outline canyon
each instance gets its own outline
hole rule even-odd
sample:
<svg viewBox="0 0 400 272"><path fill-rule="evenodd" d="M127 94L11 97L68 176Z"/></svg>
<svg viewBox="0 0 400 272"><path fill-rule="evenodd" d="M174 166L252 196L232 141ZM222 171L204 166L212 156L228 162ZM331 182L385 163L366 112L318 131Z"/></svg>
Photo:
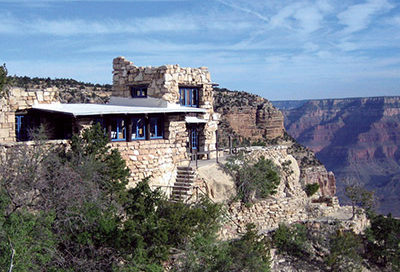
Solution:
<svg viewBox="0 0 400 272"><path fill-rule="evenodd" d="M285 127L288 133L300 143L306 146L315 152L318 159L325 165L327 169L334 172L337 179L338 197L344 202L344 188L349 184L359 184L374 192L377 199L377 210L384 214L391 213L396 216L400 216L400 101L400 97L370 97L366 98L329 99L294 101L274 101L273 104L280 109L285 117Z"/></svg>

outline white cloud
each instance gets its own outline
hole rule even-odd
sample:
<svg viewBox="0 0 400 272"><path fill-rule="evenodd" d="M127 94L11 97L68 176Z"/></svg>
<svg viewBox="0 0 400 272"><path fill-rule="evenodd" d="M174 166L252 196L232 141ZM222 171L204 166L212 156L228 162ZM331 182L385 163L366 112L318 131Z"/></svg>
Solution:
<svg viewBox="0 0 400 272"><path fill-rule="evenodd" d="M234 2L230 2L223 0L216 0L216 1L232 8L249 14L263 21L268 22L270 21L269 17L264 15L261 13L252 9L239 5Z"/></svg>
<svg viewBox="0 0 400 272"><path fill-rule="evenodd" d="M303 32L308 33L314 32L320 28L323 18L323 16L317 8L313 7L305 7L296 11L293 17L298 20Z"/></svg>
<svg viewBox="0 0 400 272"><path fill-rule="evenodd" d="M19 19L9 14L6 16L0 16L0 33L9 34L43 34L61 36L68 36L86 34L113 34L128 33L139 34L159 32L171 32L176 33L188 31L192 32L197 31L212 30L232 32L233 31L240 31L246 29L251 29L254 25L249 22L235 18L205 18L189 15L183 16L179 14L160 17L144 17L132 19L122 19L118 20L112 19L105 19L100 21L80 19L61 19L53 20L38 18L40 19Z"/></svg>
<svg viewBox="0 0 400 272"><path fill-rule="evenodd" d="M373 19L374 16L382 12L390 10L393 6L386 0L369 0L366 2L361 4L353 5L349 7L344 11L337 15L340 24L345 25L344 33L351 33L366 29Z"/></svg>

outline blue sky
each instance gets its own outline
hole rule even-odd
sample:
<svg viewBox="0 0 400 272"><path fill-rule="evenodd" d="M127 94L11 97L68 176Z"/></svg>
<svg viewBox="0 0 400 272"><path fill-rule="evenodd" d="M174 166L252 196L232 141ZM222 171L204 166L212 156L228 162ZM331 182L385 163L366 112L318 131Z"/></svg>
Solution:
<svg viewBox="0 0 400 272"><path fill-rule="evenodd" d="M0 0L0 62L6 64L11 74L45 77L72 78L86 82L101 83L112 83L112 59L117 56L124 56L139 66L156 66L164 64L177 64L196 67L203 66L209 67L213 81L219 83L221 87L252 92L271 100L393 95L400 95L400 2L392 0L329 1L325 0L308 1L202 0L158 1L154 0L112 1L40 1L30 0L22 1Z"/></svg>

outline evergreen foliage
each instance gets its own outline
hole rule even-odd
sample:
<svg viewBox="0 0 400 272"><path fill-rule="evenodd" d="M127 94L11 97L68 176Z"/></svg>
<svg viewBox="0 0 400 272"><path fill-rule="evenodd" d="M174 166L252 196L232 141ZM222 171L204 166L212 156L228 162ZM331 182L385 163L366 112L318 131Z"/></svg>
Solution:
<svg viewBox="0 0 400 272"><path fill-rule="evenodd" d="M305 191L308 197L312 196L313 195L318 191L320 187L318 183L314 183L312 184L306 184Z"/></svg>
<svg viewBox="0 0 400 272"><path fill-rule="evenodd" d="M386 217L382 215L373 216L371 219L371 226L366 232L366 257L372 261L379 266L388 268L394 271L400 271L400 220L393 218L390 214Z"/></svg>
<svg viewBox="0 0 400 272"><path fill-rule="evenodd" d="M8 95L8 88L10 83L10 79L7 76L8 71L5 64L4 63L1 67L0 65L0 98L4 97Z"/></svg>
<svg viewBox="0 0 400 272"><path fill-rule="evenodd" d="M330 244L330 254L326 260L327 264L331 269L333 271L362 271L362 259L361 255L362 251L362 241L360 237L350 231L337 231L335 236L331 237Z"/></svg>
<svg viewBox="0 0 400 272"><path fill-rule="evenodd" d="M46 144L41 137L36 137L36 144L29 146L21 145L10 151L6 160L0 162L0 270L30 271L163 271L163 264L170 256L172 248L183 250L189 245L198 245L203 241L213 241L209 246L215 250L211 252L203 252L208 256L201 260L199 265L211 271L226 271L223 260L225 256L239 267L262 265L269 267L262 244L252 243L257 240L254 233L243 241L243 245L237 242L232 246L225 242L220 243L215 239L221 223L221 206L204 199L190 205L168 202L160 190L151 190L146 179L133 188L126 189L127 179L129 175L125 162L117 151L110 148L100 126L96 125L73 137L70 146L67 150ZM220 255L220 261L217 268L213 259ZM252 254L246 257L244 250L250 250ZM255 252L259 252L259 257L251 256ZM240 266L236 260L242 260Z"/></svg>
<svg viewBox="0 0 400 272"><path fill-rule="evenodd" d="M253 161L247 157L243 153L239 153L238 155L228 158L224 168L228 173L232 175L237 186L238 196L243 202L248 203L252 202L256 198L265 198L276 193L276 190L280 182L280 176L277 168L271 160L268 160L263 157L259 158L257 161Z"/></svg>
<svg viewBox="0 0 400 272"><path fill-rule="evenodd" d="M356 213L356 206L359 206L366 210L368 213L372 212L375 203L374 192L369 191L363 187L359 185L353 185L355 184L348 186L345 188L345 196L350 199L352 206L352 215L353 219Z"/></svg>
<svg viewBox="0 0 400 272"><path fill-rule="evenodd" d="M201 272L205 271L230 272L230 271L245 272L257 271L266 272L270 271L270 262L269 244L265 238L261 238L256 234L254 225L251 224L247 226L247 231L241 238L230 242L217 240L215 234L199 233L192 238L185 247L184 253L175 264L173 271L186 271Z"/></svg>
<svg viewBox="0 0 400 272"><path fill-rule="evenodd" d="M274 233L272 237L273 244L275 245L280 252L285 252L290 255L298 257L301 257L307 254L307 230L305 226L301 224L295 224L288 226L284 224L280 224L278 228Z"/></svg>

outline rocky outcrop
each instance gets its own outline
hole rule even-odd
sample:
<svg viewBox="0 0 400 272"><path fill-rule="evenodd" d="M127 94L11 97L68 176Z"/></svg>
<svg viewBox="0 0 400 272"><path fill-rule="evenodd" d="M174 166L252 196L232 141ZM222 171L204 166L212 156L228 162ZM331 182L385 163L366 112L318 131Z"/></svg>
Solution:
<svg viewBox="0 0 400 272"><path fill-rule="evenodd" d="M300 101L295 108L294 103L286 104L283 101L275 104L281 107L285 117L285 125L288 132L302 144L316 152L318 158L329 170L333 171L338 179L338 187L339 197L341 197L345 181L362 183L367 189L375 191L379 201L379 211L383 213L390 212L396 216L400 215L400 167L400 97L373 97L369 98L355 98Z"/></svg>
<svg viewBox="0 0 400 272"><path fill-rule="evenodd" d="M320 188L319 193L323 196L335 196L336 192L336 181L334 173L330 171L328 172L325 167L322 165L320 166L310 167L302 169L301 174L301 179L304 183L305 184L312 184L316 183L319 184Z"/></svg>
<svg viewBox="0 0 400 272"><path fill-rule="evenodd" d="M296 140L286 133L283 127L283 114L278 110L267 100L261 97L244 92L230 91L226 89L220 89L216 88L214 92L214 111L220 113L220 123L218 128L219 138L218 142L220 146L228 146L228 136L232 136L233 140L236 144L245 142L249 143L259 141L264 141L270 144L280 144L288 147L288 153L292 155L296 160L300 167L302 181L304 184L311 183L320 183L320 195L334 196L336 191L336 185L333 173L329 173L316 157L314 153L309 149L297 143Z"/></svg>
<svg viewBox="0 0 400 272"><path fill-rule="evenodd" d="M214 88L214 111L221 114L221 118L219 128L218 130L221 143L230 135L234 135L242 138L243 139L249 139L253 141L260 139L273 139L277 137L283 136L284 129L283 122L283 114L278 110L267 100L259 96L244 92L230 91L226 89L222 89Z"/></svg>
<svg viewBox="0 0 400 272"><path fill-rule="evenodd" d="M276 193L266 199L256 200L250 205L237 201L231 202L235 186L233 180L225 178L221 180L215 178L213 173L217 173L218 165L207 165L203 170L201 166L198 171L200 180L207 185L207 191L203 190L213 201L226 202L227 216L229 219L225 223L220 234L222 238L227 239L235 238L246 230L246 224L254 223L260 233L267 233L277 228L281 223L290 224L296 222L312 222L316 221L325 222L331 220L339 220L346 229L352 229L357 232L362 232L369 222L363 216L350 220L351 216L351 207L343 207L339 206L336 197L322 197L320 193L307 198L304 189L306 185L301 177L301 172L296 159L287 152L287 146L279 146L259 147L251 147L244 150L247 156L253 160L263 157L272 161L279 171L281 180ZM218 191L222 188L223 194L214 195L213 193ZM318 177L318 173L314 173L309 176Z"/></svg>

